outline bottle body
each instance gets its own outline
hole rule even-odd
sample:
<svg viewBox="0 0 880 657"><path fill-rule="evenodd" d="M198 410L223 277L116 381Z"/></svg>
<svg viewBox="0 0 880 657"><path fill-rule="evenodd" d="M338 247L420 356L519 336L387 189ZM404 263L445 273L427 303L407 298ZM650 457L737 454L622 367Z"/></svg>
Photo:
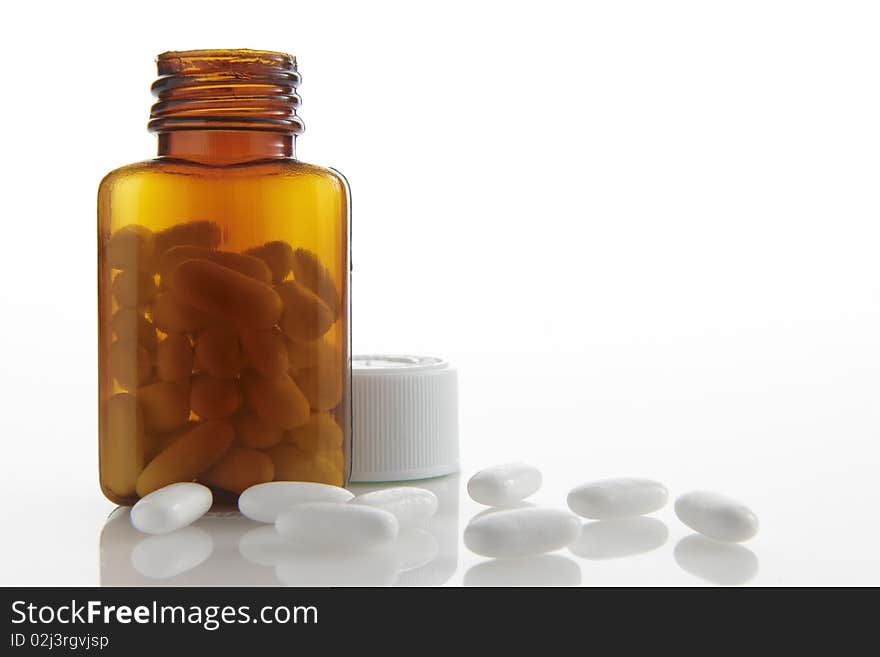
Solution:
<svg viewBox="0 0 880 657"><path fill-rule="evenodd" d="M298 480L344 485L349 471L350 430L349 203L346 182L337 173L284 157L218 163L166 157L118 169L103 179L98 196L99 390L99 449L101 489L110 500L126 505L157 488L178 481L198 481L213 488L216 498L233 500L247 486L274 480Z"/></svg>

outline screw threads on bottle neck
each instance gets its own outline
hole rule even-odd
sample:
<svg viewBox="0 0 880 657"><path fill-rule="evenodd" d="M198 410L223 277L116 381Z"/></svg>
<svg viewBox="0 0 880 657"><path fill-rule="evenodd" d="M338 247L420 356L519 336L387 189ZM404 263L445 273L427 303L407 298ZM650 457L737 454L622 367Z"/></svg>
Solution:
<svg viewBox="0 0 880 657"><path fill-rule="evenodd" d="M157 60L159 77L152 86L152 91L157 100L151 111L149 130L160 135L174 131L195 130L235 130L273 132L294 137L304 132L304 124L296 113L301 101L296 91L301 81L294 56L276 52L248 50L194 50L162 53Z"/></svg>

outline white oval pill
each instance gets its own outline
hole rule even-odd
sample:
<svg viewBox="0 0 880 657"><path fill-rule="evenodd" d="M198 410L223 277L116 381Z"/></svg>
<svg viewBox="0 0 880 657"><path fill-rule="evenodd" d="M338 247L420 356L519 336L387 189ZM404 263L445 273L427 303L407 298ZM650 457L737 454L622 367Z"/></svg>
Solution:
<svg viewBox="0 0 880 657"><path fill-rule="evenodd" d="M422 524L435 515L438 507L438 498L432 491L415 487L395 487L362 494L352 499L350 503L364 505L385 510L392 514L396 517L401 528L417 526Z"/></svg>
<svg viewBox="0 0 880 657"><path fill-rule="evenodd" d="M181 482L168 485L152 492L140 499L131 510L131 523L137 529L148 534L165 534L189 525L204 515L211 507L213 500L210 489L200 484L187 482Z"/></svg>
<svg viewBox="0 0 880 657"><path fill-rule="evenodd" d="M360 505L319 502L296 505L279 514L275 524L277 532L298 546L311 548L360 549L367 550L387 545L394 541L398 535L399 525L394 515L381 509Z"/></svg>
<svg viewBox="0 0 880 657"><path fill-rule="evenodd" d="M346 489L321 483L303 482L269 482L251 486L240 494L238 504L240 512L247 517L259 522L274 523L279 513L299 504L314 502L330 502L343 503L352 499L354 495Z"/></svg>
<svg viewBox="0 0 880 657"><path fill-rule="evenodd" d="M568 495L567 502L570 509L581 516L593 519L604 520L644 515L662 508L668 502L668 490L660 483L651 479L628 478L616 478L586 483L574 488Z"/></svg>
<svg viewBox="0 0 880 657"><path fill-rule="evenodd" d="M467 487L470 497L479 503L491 506L503 506L516 503L533 494L540 488L542 481L541 472L534 467L524 463L515 462L492 467L479 471L469 479Z"/></svg>
<svg viewBox="0 0 880 657"><path fill-rule="evenodd" d="M757 533L759 525L758 518L748 507L724 495L705 491L695 491L679 496L675 504L675 513L682 522L692 529L712 539L727 542L739 542L748 540Z"/></svg>
<svg viewBox="0 0 880 657"><path fill-rule="evenodd" d="M564 510L541 508L522 508L511 510L504 510L485 516L473 519L466 528L464 534L464 543L474 553L492 557L520 557L533 555L560 549L572 543L579 535L581 528L581 520L575 515Z"/></svg>

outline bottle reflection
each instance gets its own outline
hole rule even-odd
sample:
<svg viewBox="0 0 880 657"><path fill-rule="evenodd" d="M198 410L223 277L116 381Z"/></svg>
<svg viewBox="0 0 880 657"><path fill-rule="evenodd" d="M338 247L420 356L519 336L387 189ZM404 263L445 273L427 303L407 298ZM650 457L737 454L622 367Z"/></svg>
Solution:
<svg viewBox="0 0 880 657"><path fill-rule="evenodd" d="M685 571L712 583L723 585L739 585L747 583L756 575L759 569L759 561L756 555L743 545L717 542L697 534L692 534L680 540L675 546L674 557L679 566Z"/></svg>
<svg viewBox="0 0 880 657"><path fill-rule="evenodd" d="M508 559L492 559L473 566L464 574L463 586L478 587L524 587L535 586L568 587L578 586L581 582L581 569L574 560L559 554L544 554L536 556Z"/></svg>
<svg viewBox="0 0 880 657"><path fill-rule="evenodd" d="M654 550L665 544L668 538L667 526L659 519L648 516L635 517L611 520L605 520L585 523L579 536L569 549L576 556L593 560L601 560L628 557Z"/></svg>
<svg viewBox="0 0 880 657"><path fill-rule="evenodd" d="M299 551L276 533L273 526L253 522L233 510L213 511L191 526L165 535L151 536L137 531L131 526L128 508L118 507L105 522L100 539L101 586L238 586L242 585L263 586L435 586L444 583L457 569L458 529L458 475L412 483L437 493L439 502L438 513L423 527L403 530L395 543L386 549L356 552L319 553ZM389 486L352 486L356 494Z"/></svg>

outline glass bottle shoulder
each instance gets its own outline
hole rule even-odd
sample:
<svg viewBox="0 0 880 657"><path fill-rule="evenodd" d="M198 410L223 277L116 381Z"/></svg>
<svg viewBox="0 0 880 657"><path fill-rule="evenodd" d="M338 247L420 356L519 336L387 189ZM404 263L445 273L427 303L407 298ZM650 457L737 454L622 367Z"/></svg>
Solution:
<svg viewBox="0 0 880 657"><path fill-rule="evenodd" d="M343 175L336 170L293 159L271 159L221 166L205 164L190 161L164 158L156 158L122 166L109 172L100 183L100 189L105 190L124 182L157 177L176 177L212 180L224 179L237 180L273 177L283 179L296 179L301 182L309 181L315 184L328 187L338 187L340 192L346 192L347 182Z"/></svg>

